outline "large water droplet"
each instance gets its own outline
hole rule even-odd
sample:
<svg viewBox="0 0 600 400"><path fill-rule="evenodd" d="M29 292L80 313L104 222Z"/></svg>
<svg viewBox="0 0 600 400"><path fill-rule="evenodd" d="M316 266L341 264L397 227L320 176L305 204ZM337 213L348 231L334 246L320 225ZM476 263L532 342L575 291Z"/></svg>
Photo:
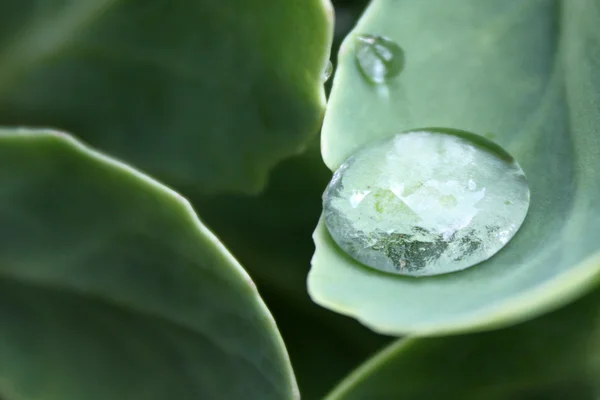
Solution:
<svg viewBox="0 0 600 400"><path fill-rule="evenodd" d="M404 66L404 52L397 44L388 38L382 36L372 35L359 35L356 39L356 59L359 67L363 74L372 82L380 84L398 75L402 70Z"/></svg>
<svg viewBox="0 0 600 400"><path fill-rule="evenodd" d="M416 131L401 133L367 146L349 158L335 173L323 196L324 217L326 225L336 243L353 258L370 267L392 273L416 276L433 275L462 270L489 258L500 250L513 237L525 218L529 204L530 192L524 172L515 160L499 146L482 137L462 131L446 129L425 129Z"/></svg>
<svg viewBox="0 0 600 400"><path fill-rule="evenodd" d="M331 76L333 72L333 65L331 61L328 61L322 73L322 79L323 83L327 82L327 81Z"/></svg>

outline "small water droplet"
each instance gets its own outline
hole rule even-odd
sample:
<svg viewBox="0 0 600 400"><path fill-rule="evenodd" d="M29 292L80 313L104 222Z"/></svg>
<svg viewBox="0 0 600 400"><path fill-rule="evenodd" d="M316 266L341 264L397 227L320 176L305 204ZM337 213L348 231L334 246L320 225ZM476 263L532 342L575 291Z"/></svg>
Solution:
<svg viewBox="0 0 600 400"><path fill-rule="evenodd" d="M494 255L514 236L525 218L529 205L529 187L522 169L512 157L497 145L480 136L463 131L435 128L400 133L367 146L356 153L339 167L323 195L323 203L325 223L335 242L348 254L363 264L376 269L396 274L418 276L442 274L468 268Z"/></svg>
<svg viewBox="0 0 600 400"><path fill-rule="evenodd" d="M322 82L325 83L331 76L333 72L333 65L331 61L329 60L326 65L322 73Z"/></svg>
<svg viewBox="0 0 600 400"><path fill-rule="evenodd" d="M404 52L396 43L387 37L375 35L359 35L356 39L356 58L359 68L367 79L375 83L381 84L398 75L402 70L404 66Z"/></svg>

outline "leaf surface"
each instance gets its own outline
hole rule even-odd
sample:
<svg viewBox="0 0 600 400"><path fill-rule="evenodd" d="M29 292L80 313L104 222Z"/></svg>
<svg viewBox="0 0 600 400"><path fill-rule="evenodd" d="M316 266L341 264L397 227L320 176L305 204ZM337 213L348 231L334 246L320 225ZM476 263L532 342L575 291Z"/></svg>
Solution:
<svg viewBox="0 0 600 400"><path fill-rule="evenodd" d="M238 399L292 399L297 397L296 384L283 343L272 318L248 275L217 239L198 219L188 202L175 192L127 166L86 147L66 134L56 131L2 129L0 135L0 392L3 400L42 399Z"/></svg>
<svg viewBox="0 0 600 400"><path fill-rule="evenodd" d="M83 140L173 185L193 185L206 192L229 191L258 192L266 182L268 169L280 160L300 151L317 131L322 119L324 100L321 72L328 58L333 26L333 14L329 0L296 0L284 2L273 0L234 0L225 4L208 0L87 0L75 1L7 0L0 5L0 124L51 127L78 133Z"/></svg>
<svg viewBox="0 0 600 400"><path fill-rule="evenodd" d="M316 249L308 282L309 292L316 302L335 311L355 317L376 331L391 334L441 334L499 327L530 318L574 299L591 288L600 269L600 245L597 239L600 228L600 133L600 79L595 72L600 66L600 2L593 0L559 2L546 0L519 1L467 0L448 2L440 0L375 0L341 47L338 66L322 134L322 153L326 163L333 171L351 154L367 143L395 132L433 126L461 129L490 136L518 160L528 177L531 191L531 205L524 225L508 245L488 261L460 272L418 279L385 275L358 264L338 249L321 221L314 234ZM363 78L354 59L355 36L366 33L388 36L403 48L406 60L404 71L397 78L382 86L375 86Z"/></svg>

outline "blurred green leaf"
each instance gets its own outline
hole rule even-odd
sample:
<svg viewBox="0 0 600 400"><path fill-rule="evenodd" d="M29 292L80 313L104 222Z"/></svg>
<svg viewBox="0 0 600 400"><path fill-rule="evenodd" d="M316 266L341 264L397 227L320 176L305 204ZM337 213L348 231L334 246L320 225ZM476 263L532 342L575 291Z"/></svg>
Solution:
<svg viewBox="0 0 600 400"><path fill-rule="evenodd" d="M338 66L322 134L322 152L326 164L333 170L347 157L363 145L390 133L427 126L457 128L482 134L493 133L496 140L520 162L529 179L532 199L529 214L522 228L511 242L493 258L475 267L456 273L419 279L381 274L354 262L336 246L321 222L315 232L316 250L309 279L309 292L316 302L332 310L355 317L376 331L391 334L440 334L498 327L528 319L568 302L589 290L599 272L600 192L600 79L597 72L600 68L600 4L598 0L565 1L537 0L462 0L449 2L442 0L375 0L341 47ZM406 65L402 74L385 85L377 86L365 80L356 66L354 53L355 37L359 34L377 34L389 37L405 49Z"/></svg>
<svg viewBox="0 0 600 400"><path fill-rule="evenodd" d="M442 338L429 338L400 340L363 365L345 380L328 396L326 400L428 400L432 399L469 400L596 400L600 392L600 386L597 378L600 373L600 290L596 291L563 309L517 326L497 331Z"/></svg>
<svg viewBox="0 0 600 400"><path fill-rule="evenodd" d="M85 141L148 172L171 185L195 185L205 192L228 191L257 192L265 183L268 169L280 160L302 150L305 144L318 130L324 107L324 96L321 74L329 55L333 26L333 14L329 0L285 1L268 0L217 2L206 0L88 0L72 1L8 0L0 3L0 124L53 127L80 133Z"/></svg>
<svg viewBox="0 0 600 400"><path fill-rule="evenodd" d="M286 352L273 320L245 271L198 219L187 201L173 191L128 167L86 147L63 133L50 131L0 130L0 332L0 395L6 399L184 399L297 399L297 389Z"/></svg>

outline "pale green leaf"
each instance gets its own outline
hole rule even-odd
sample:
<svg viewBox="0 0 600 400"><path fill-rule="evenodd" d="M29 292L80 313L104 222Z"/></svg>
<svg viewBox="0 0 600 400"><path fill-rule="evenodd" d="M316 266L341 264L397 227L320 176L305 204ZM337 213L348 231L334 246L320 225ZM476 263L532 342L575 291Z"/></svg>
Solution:
<svg viewBox="0 0 600 400"><path fill-rule="evenodd" d="M376 331L393 334L438 334L496 327L527 319L572 300L590 289L600 269L600 202L600 79L597 73L600 67L600 3L596 0L567 1L535 0L456 0L375 0L342 46L322 136L322 151L325 162L332 170L357 149L379 137L404 130L432 126L462 129L491 137L517 159L527 175L531 190L530 210L522 228L508 245L488 261L461 272L418 279L380 274L356 263L339 250L321 222L314 234L316 249L308 284L311 295L316 302L338 312L356 317ZM364 33L384 35L394 40L404 49L406 60L405 70L387 85L375 86L363 78L354 59L354 37Z"/></svg>

